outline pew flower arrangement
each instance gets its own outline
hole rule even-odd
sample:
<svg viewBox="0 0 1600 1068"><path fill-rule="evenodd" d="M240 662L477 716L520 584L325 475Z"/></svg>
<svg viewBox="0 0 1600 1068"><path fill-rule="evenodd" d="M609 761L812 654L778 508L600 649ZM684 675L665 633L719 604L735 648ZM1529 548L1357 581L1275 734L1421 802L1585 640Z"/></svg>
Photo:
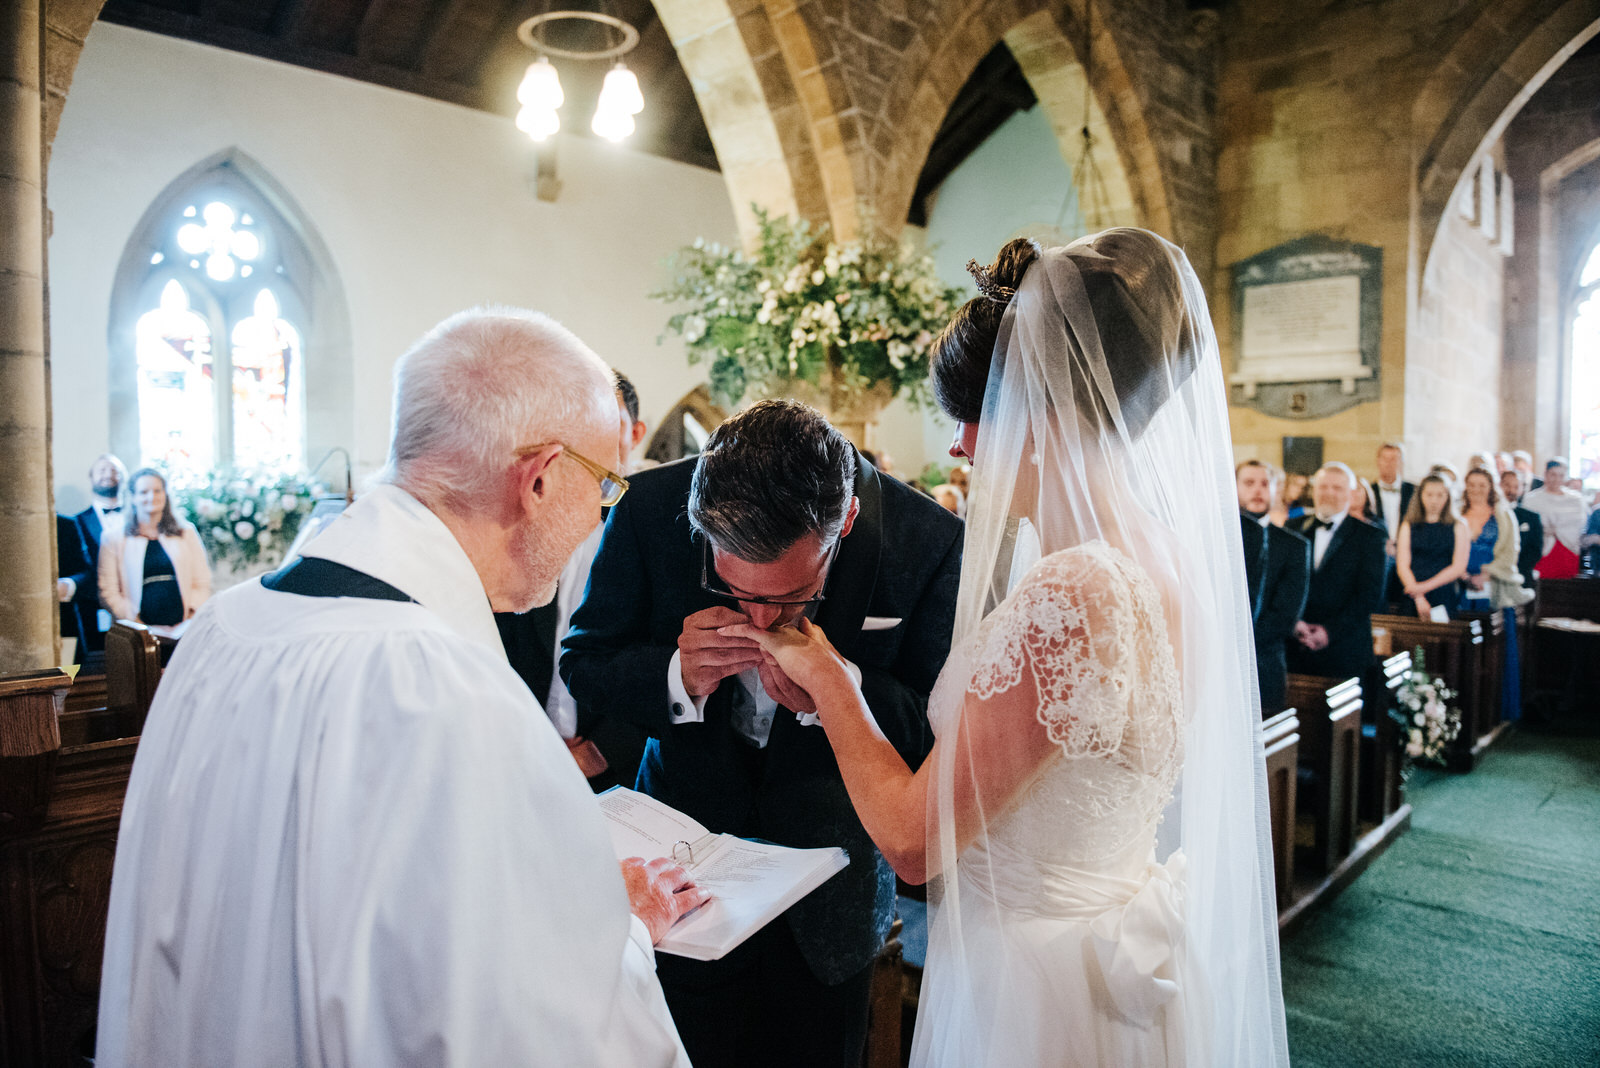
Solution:
<svg viewBox="0 0 1600 1068"><path fill-rule="evenodd" d="M1419 647L1413 653L1413 665L1408 678L1398 691L1396 708L1390 712L1401 726L1401 739L1406 757L1412 760L1443 764L1447 747L1459 734L1461 724L1460 710L1451 704L1457 695L1439 678L1425 671L1423 650Z"/></svg>
<svg viewBox="0 0 1600 1068"><path fill-rule="evenodd" d="M931 342L963 297L936 277L931 256L916 254L879 235L841 244L831 240L828 229L756 209L761 239L751 255L698 239L674 258L675 279L652 298L688 307L670 317L664 334L679 334L687 344L690 363L710 360L710 387L718 401L733 406L748 394L777 396L798 379L829 392L835 399L864 394L878 386L887 400L903 392L915 403L926 402ZM875 235L869 220L863 229Z"/></svg>
<svg viewBox="0 0 1600 1068"><path fill-rule="evenodd" d="M257 471L219 470L190 483L173 485L174 505L196 526L213 565L240 571L263 565L275 566L294 539L304 518L310 514L318 495L327 491L321 484L296 475Z"/></svg>

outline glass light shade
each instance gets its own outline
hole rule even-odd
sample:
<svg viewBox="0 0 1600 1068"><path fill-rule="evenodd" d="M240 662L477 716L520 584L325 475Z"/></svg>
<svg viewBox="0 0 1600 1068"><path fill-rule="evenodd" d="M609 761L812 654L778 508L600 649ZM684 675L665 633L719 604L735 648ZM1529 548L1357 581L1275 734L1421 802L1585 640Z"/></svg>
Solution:
<svg viewBox="0 0 1600 1068"><path fill-rule="evenodd" d="M538 108L529 105L522 108L516 116L516 126L535 141L542 142L559 130L560 126L559 116L555 110Z"/></svg>
<svg viewBox="0 0 1600 1068"><path fill-rule="evenodd" d="M557 71L546 57L541 56L529 66L517 91L517 100L528 109L555 111L563 104L564 96Z"/></svg>
<svg viewBox="0 0 1600 1068"><path fill-rule="evenodd" d="M644 102L636 76L623 64L619 62L606 74L600 97L600 108L613 107L630 115L637 115L644 109Z"/></svg>
<svg viewBox="0 0 1600 1068"><path fill-rule="evenodd" d="M631 114L616 107L608 107L603 103L597 108L590 126L595 134L612 142L620 142L634 132L635 124Z"/></svg>

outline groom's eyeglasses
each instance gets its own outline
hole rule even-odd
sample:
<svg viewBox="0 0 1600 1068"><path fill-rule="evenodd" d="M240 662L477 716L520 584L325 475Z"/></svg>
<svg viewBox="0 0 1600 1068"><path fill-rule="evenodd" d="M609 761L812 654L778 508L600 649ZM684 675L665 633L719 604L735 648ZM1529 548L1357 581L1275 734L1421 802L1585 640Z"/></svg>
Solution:
<svg viewBox="0 0 1600 1068"><path fill-rule="evenodd" d="M515 454L521 459L553 444L560 444L563 448L563 453L588 471L599 483L601 498L600 504L605 508L617 504L628 489L630 484L626 478L583 456L570 446L560 442L550 442L523 446L515 450Z"/></svg>
<svg viewBox="0 0 1600 1068"><path fill-rule="evenodd" d="M733 591L715 572L709 540L702 539L703 552L701 586L704 591L717 596L745 603L783 608L792 607L808 607L822 602L826 599L824 591L841 539L836 539L821 569L817 593L803 599L761 597Z"/></svg>

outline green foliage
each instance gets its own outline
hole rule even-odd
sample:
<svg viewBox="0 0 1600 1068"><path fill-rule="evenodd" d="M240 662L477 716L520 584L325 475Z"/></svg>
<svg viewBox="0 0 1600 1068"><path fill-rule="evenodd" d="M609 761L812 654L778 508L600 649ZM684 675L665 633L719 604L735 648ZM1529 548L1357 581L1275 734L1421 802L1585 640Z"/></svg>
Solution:
<svg viewBox="0 0 1600 1068"><path fill-rule="evenodd" d="M937 280L930 256L914 256L889 239L874 237L841 245L830 240L828 230L784 217L773 218L756 207L761 239L752 256L698 239L674 258L674 282L651 297L688 308L669 317L665 333L683 337L691 363L710 361L710 388L720 402L734 406L749 393L766 394L794 378L821 386L826 372L834 388L856 393L886 381L893 395L906 394L916 403L926 403L931 342L961 300L961 293Z"/></svg>

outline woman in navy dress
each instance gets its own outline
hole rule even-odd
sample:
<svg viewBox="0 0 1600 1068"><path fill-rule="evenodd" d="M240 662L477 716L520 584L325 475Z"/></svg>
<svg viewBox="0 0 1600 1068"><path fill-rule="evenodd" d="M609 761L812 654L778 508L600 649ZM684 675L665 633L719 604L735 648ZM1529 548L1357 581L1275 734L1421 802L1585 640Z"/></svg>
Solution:
<svg viewBox="0 0 1600 1068"><path fill-rule="evenodd" d="M1396 569L1405 595L1413 603L1420 618L1429 618L1433 607L1442 607L1452 613L1460 610L1460 579L1466 574L1470 553L1470 533L1455 509L1448 484L1439 475L1431 474L1420 481L1397 537Z"/></svg>

